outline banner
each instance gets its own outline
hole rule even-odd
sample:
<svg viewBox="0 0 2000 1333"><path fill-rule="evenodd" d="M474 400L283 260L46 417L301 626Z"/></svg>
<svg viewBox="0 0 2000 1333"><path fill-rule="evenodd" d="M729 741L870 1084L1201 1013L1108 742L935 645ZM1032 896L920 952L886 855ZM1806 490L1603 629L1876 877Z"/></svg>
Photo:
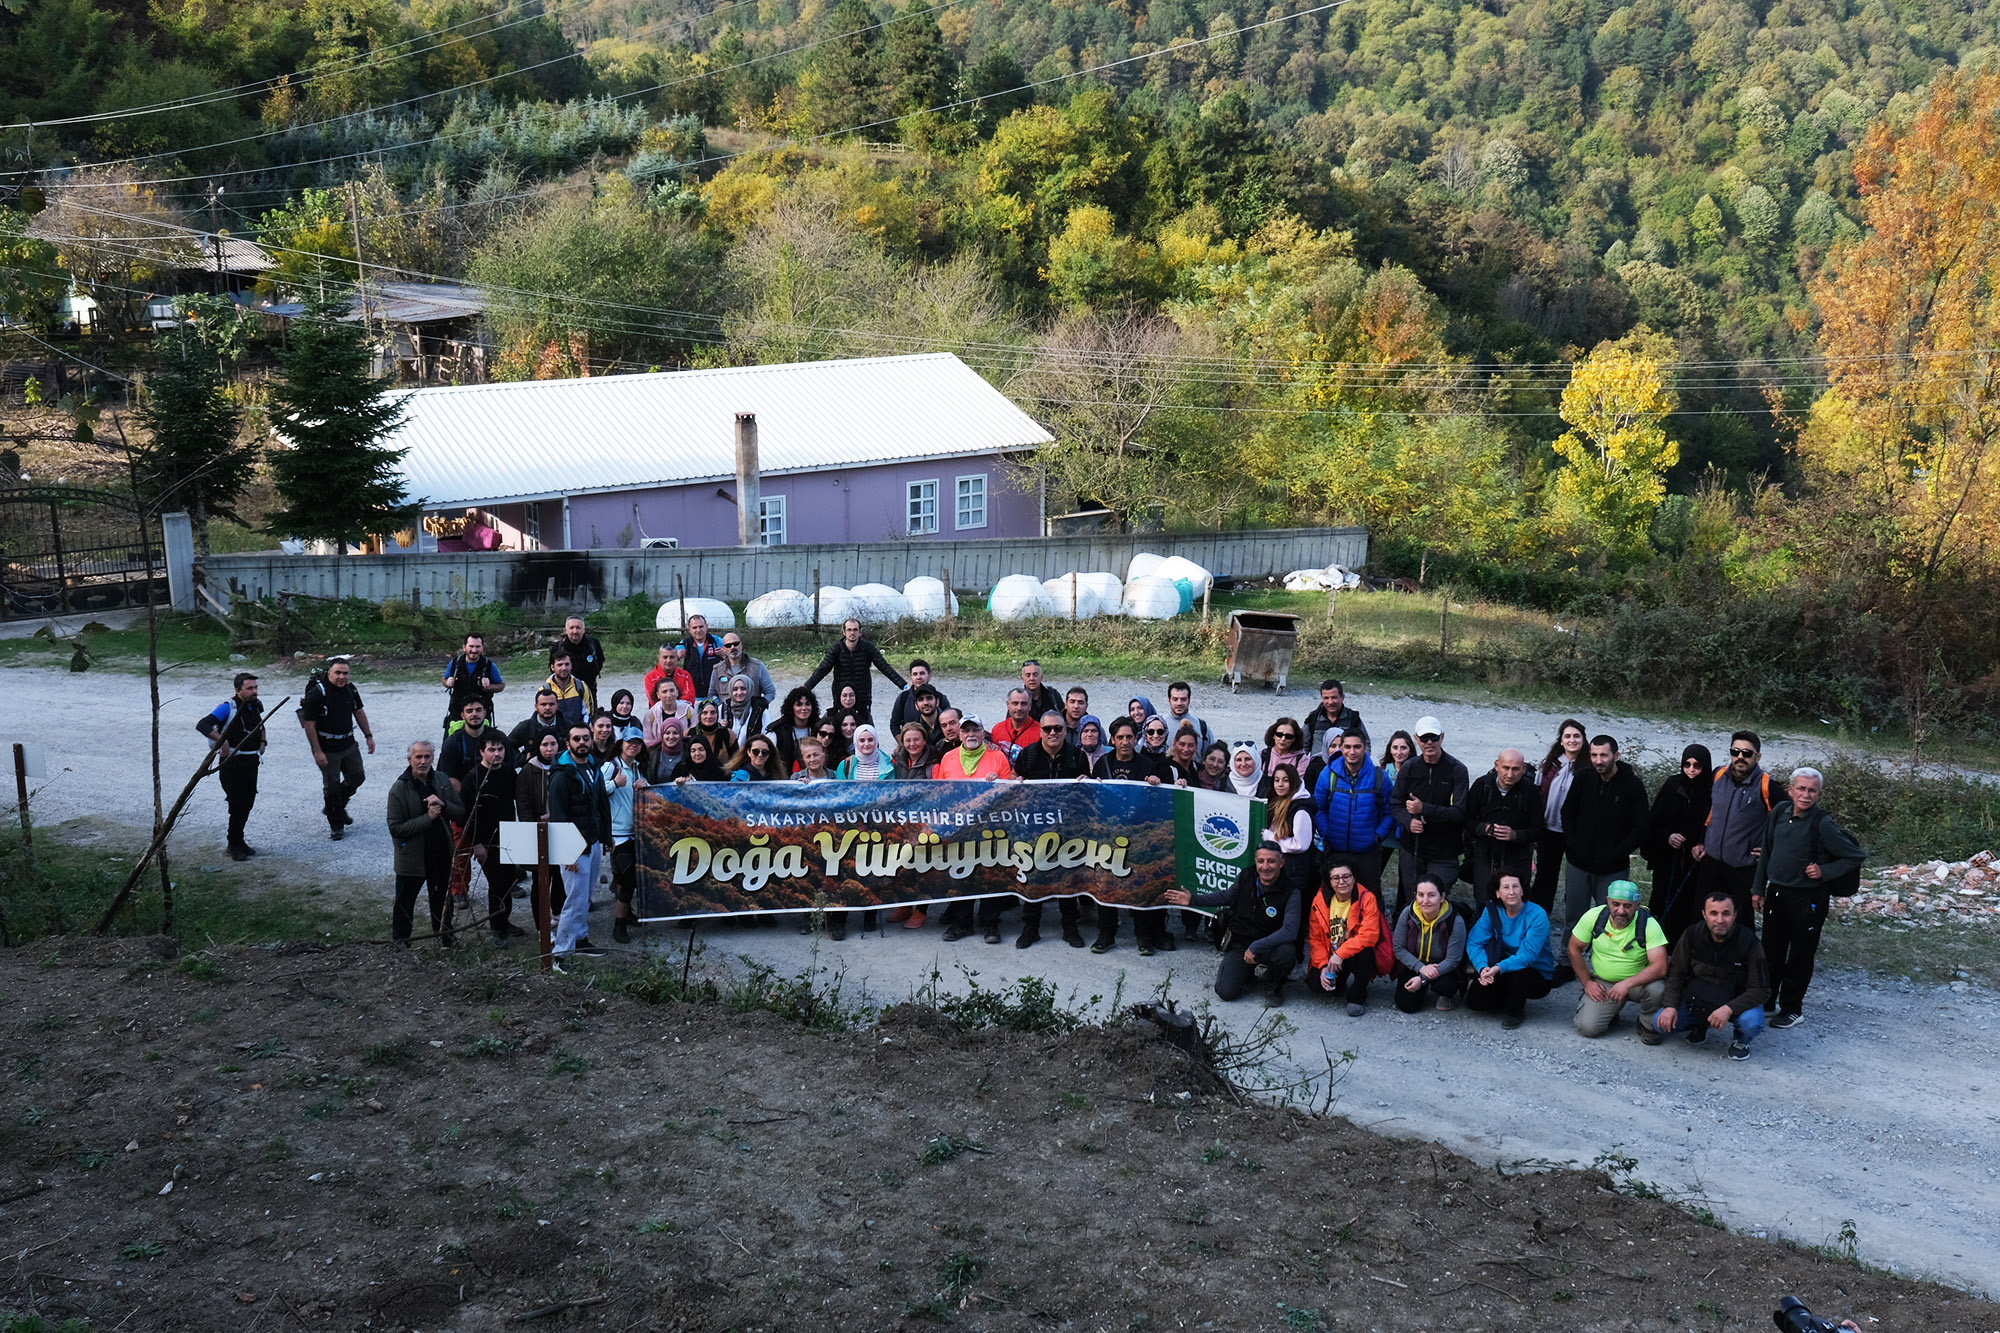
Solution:
<svg viewBox="0 0 2000 1333"><path fill-rule="evenodd" d="M634 807L639 877L634 909L641 921L811 909L822 900L830 908L871 908L1001 894L1037 899L1084 895L1111 906L1157 906L1163 892L1177 886L1198 893L1228 886L1259 843L1265 805L1236 795L1128 782L823 781L819 782L695 783L642 790Z"/></svg>

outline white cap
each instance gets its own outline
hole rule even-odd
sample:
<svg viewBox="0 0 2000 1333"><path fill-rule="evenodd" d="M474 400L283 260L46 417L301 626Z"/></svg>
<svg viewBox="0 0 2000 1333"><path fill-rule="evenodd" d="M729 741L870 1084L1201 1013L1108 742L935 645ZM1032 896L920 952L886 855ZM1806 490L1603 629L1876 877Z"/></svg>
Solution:
<svg viewBox="0 0 2000 1333"><path fill-rule="evenodd" d="M1418 719L1414 725L1413 734L1420 739L1428 735L1443 736L1443 728L1436 717L1427 715Z"/></svg>

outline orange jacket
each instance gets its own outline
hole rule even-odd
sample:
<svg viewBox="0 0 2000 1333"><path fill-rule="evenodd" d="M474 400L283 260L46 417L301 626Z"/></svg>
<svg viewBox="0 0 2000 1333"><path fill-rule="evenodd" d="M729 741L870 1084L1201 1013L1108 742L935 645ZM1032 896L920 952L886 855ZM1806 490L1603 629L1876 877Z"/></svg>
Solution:
<svg viewBox="0 0 2000 1333"><path fill-rule="evenodd" d="M1347 934L1336 952L1343 961L1372 948L1375 952L1378 975L1388 976L1394 957L1390 933L1383 921L1380 906L1374 894L1365 887L1357 886L1356 895L1350 908ZM1325 895L1314 894L1309 929L1309 960L1314 971L1323 971L1335 951L1331 946L1330 913Z"/></svg>
<svg viewBox="0 0 2000 1333"><path fill-rule="evenodd" d="M996 745L988 744L984 748L972 772L968 774L960 757L962 750L958 747L947 750L934 767L931 775L934 780L976 780L1013 778L1013 772L1005 754Z"/></svg>

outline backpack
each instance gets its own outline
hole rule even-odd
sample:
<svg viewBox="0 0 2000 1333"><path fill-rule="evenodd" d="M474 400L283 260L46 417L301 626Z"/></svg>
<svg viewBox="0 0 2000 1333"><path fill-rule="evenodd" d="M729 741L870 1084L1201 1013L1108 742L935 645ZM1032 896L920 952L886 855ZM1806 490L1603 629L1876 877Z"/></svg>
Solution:
<svg viewBox="0 0 2000 1333"><path fill-rule="evenodd" d="M1862 848L1862 858L1852 870L1836 878L1821 879L1821 884L1830 898L1851 898L1857 894L1860 886L1861 864L1865 863L1866 849ZM1822 806L1817 804L1813 807L1814 815L1809 830L1812 863L1822 863L1824 849L1820 834L1820 822L1828 817Z"/></svg>
<svg viewBox="0 0 2000 1333"><path fill-rule="evenodd" d="M295 716L303 727L306 723L306 707L313 699L316 692L322 699L328 691L326 664L322 664L312 668L309 672L307 681L301 693L299 705L295 709Z"/></svg>
<svg viewBox="0 0 2000 1333"><path fill-rule="evenodd" d="M1635 914L1632 941L1626 948L1627 953L1636 947L1641 952L1645 951L1646 928L1652 919L1646 906L1639 906ZM1599 906L1597 918L1585 947L1586 955L1593 948L1596 941L1607 929L1609 919L1608 904Z"/></svg>

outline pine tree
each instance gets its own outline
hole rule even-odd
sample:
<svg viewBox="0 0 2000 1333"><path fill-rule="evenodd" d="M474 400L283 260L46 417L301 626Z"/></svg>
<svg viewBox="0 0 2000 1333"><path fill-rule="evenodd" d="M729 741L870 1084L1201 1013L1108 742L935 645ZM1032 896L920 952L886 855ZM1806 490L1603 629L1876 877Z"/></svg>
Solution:
<svg viewBox="0 0 2000 1333"><path fill-rule="evenodd" d="M944 50L942 34L933 10L908 13L893 20L886 29L885 74L888 111L902 116L936 107L948 101L954 75L950 56Z"/></svg>
<svg viewBox="0 0 2000 1333"><path fill-rule="evenodd" d="M387 397L392 381L370 375L370 355L361 326L345 318L354 297L350 288L321 285L305 295L303 313L289 328L289 346L280 358L281 383L272 393L272 421L292 447L275 453L270 470L284 507L267 521L271 531L294 537L331 541L339 554L348 542L407 526L421 506L409 499L395 467L403 451L379 442L402 422L403 406Z"/></svg>
<svg viewBox="0 0 2000 1333"><path fill-rule="evenodd" d="M237 444L242 410L226 396L218 359L185 323L158 341L159 366L146 380L146 397L135 414L152 435L151 444L140 453L139 462L149 502L163 511L185 510L190 516L199 553L209 554L208 520L213 514L241 521L233 507L250 482L256 464L252 449Z"/></svg>
<svg viewBox="0 0 2000 1333"><path fill-rule="evenodd" d="M806 123L814 134L827 134L859 128L881 116L881 32L866 0L841 0L825 20L821 30L824 44L816 51L811 69L800 85Z"/></svg>

